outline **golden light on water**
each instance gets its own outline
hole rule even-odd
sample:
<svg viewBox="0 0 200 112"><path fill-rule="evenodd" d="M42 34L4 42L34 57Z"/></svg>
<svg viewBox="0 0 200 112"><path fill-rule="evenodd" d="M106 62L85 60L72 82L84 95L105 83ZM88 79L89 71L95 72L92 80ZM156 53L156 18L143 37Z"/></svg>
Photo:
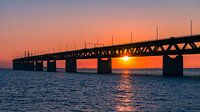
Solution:
<svg viewBox="0 0 200 112"><path fill-rule="evenodd" d="M131 105L134 103L133 98L133 91L132 93L133 89L132 84L130 79L130 75L126 74L122 75L121 76L121 80L119 80L117 87L116 85L116 90L118 91L120 91L115 94L116 95L114 100L116 101L116 105L115 107L117 112L129 112L136 111L136 108L133 106Z"/></svg>
<svg viewBox="0 0 200 112"><path fill-rule="evenodd" d="M129 57L127 56L122 57L123 60L127 62L128 60L129 62Z"/></svg>

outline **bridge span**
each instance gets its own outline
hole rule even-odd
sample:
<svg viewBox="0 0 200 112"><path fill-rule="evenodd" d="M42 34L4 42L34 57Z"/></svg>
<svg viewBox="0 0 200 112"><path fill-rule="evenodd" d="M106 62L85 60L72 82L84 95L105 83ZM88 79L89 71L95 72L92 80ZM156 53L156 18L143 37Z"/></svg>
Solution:
<svg viewBox="0 0 200 112"><path fill-rule="evenodd" d="M77 72L77 59L90 59L95 58L99 61L97 61L98 65L98 73L103 73L107 74L112 73L112 58L117 57L127 56L131 57L148 56L162 56L163 58L163 75L166 76L182 76L183 74L183 55L188 54L199 54L200 52L200 35L194 35L194 36L172 37L165 39L149 41L140 42L124 44L92 48L86 48L78 50L69 51L52 53L40 55L25 57L14 59L13 60L13 69L16 70L20 70L43 71L43 62L47 60L47 71L56 72L56 60L65 60L66 62L66 72ZM170 55L176 55L176 57L171 59Z"/></svg>

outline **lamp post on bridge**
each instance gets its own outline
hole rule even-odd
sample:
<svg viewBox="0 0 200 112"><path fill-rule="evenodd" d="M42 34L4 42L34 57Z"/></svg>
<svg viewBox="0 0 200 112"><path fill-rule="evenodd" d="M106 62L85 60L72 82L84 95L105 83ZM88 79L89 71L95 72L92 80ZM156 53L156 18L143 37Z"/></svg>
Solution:
<svg viewBox="0 0 200 112"><path fill-rule="evenodd" d="M113 45L113 34L112 36L112 47Z"/></svg>
<svg viewBox="0 0 200 112"><path fill-rule="evenodd" d="M132 31L131 33L131 44L132 42Z"/></svg>
<svg viewBox="0 0 200 112"><path fill-rule="evenodd" d="M193 34L193 22L194 21L190 20L190 29L191 37Z"/></svg>
<svg viewBox="0 0 200 112"><path fill-rule="evenodd" d="M159 40L159 29L160 28L156 27L156 39Z"/></svg>

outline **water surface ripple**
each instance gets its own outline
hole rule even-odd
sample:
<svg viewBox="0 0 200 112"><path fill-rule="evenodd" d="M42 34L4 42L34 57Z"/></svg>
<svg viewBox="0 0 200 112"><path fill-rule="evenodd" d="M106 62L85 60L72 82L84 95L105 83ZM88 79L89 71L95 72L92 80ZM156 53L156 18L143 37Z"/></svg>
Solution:
<svg viewBox="0 0 200 112"><path fill-rule="evenodd" d="M151 111L159 111L159 112L172 111L183 112L181 111L196 112L200 112L200 77L184 77L180 78L176 77L171 77L136 75L130 75L126 74L120 75L105 75L91 74L83 73L85 74L75 73L77 74L69 73L60 73L38 72L19 71L7 70L0 70L0 112L14 112L18 111L23 112L39 112L37 111L44 112L48 111L57 112L79 112L84 111L91 112L95 111L96 112L103 111L101 112L118 111L144 111L142 112Z"/></svg>

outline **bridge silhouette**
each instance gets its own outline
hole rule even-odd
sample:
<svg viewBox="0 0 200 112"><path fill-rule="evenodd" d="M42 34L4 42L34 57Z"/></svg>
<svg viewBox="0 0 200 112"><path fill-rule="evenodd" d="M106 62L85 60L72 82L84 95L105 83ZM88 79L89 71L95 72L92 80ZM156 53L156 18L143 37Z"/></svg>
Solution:
<svg viewBox="0 0 200 112"><path fill-rule="evenodd" d="M129 56L129 57L152 56L163 56L163 75L166 76L182 76L183 74L183 55L186 54L199 54L200 52L200 35L195 35L191 36L173 37L172 37L165 39L148 41L132 43L116 45L100 47L92 48L86 48L78 50L69 51L63 52L59 52L46 54L33 56L24 57L15 59L13 59L13 68L14 70L18 70L43 71L43 62L47 60L47 71L54 72L56 72L56 60L65 60L66 62L66 72L77 72L77 59L97 59L98 67L97 69L98 73L107 74L112 73L112 61L111 63L112 58L117 57ZM170 55L176 55L176 57L171 59Z"/></svg>

